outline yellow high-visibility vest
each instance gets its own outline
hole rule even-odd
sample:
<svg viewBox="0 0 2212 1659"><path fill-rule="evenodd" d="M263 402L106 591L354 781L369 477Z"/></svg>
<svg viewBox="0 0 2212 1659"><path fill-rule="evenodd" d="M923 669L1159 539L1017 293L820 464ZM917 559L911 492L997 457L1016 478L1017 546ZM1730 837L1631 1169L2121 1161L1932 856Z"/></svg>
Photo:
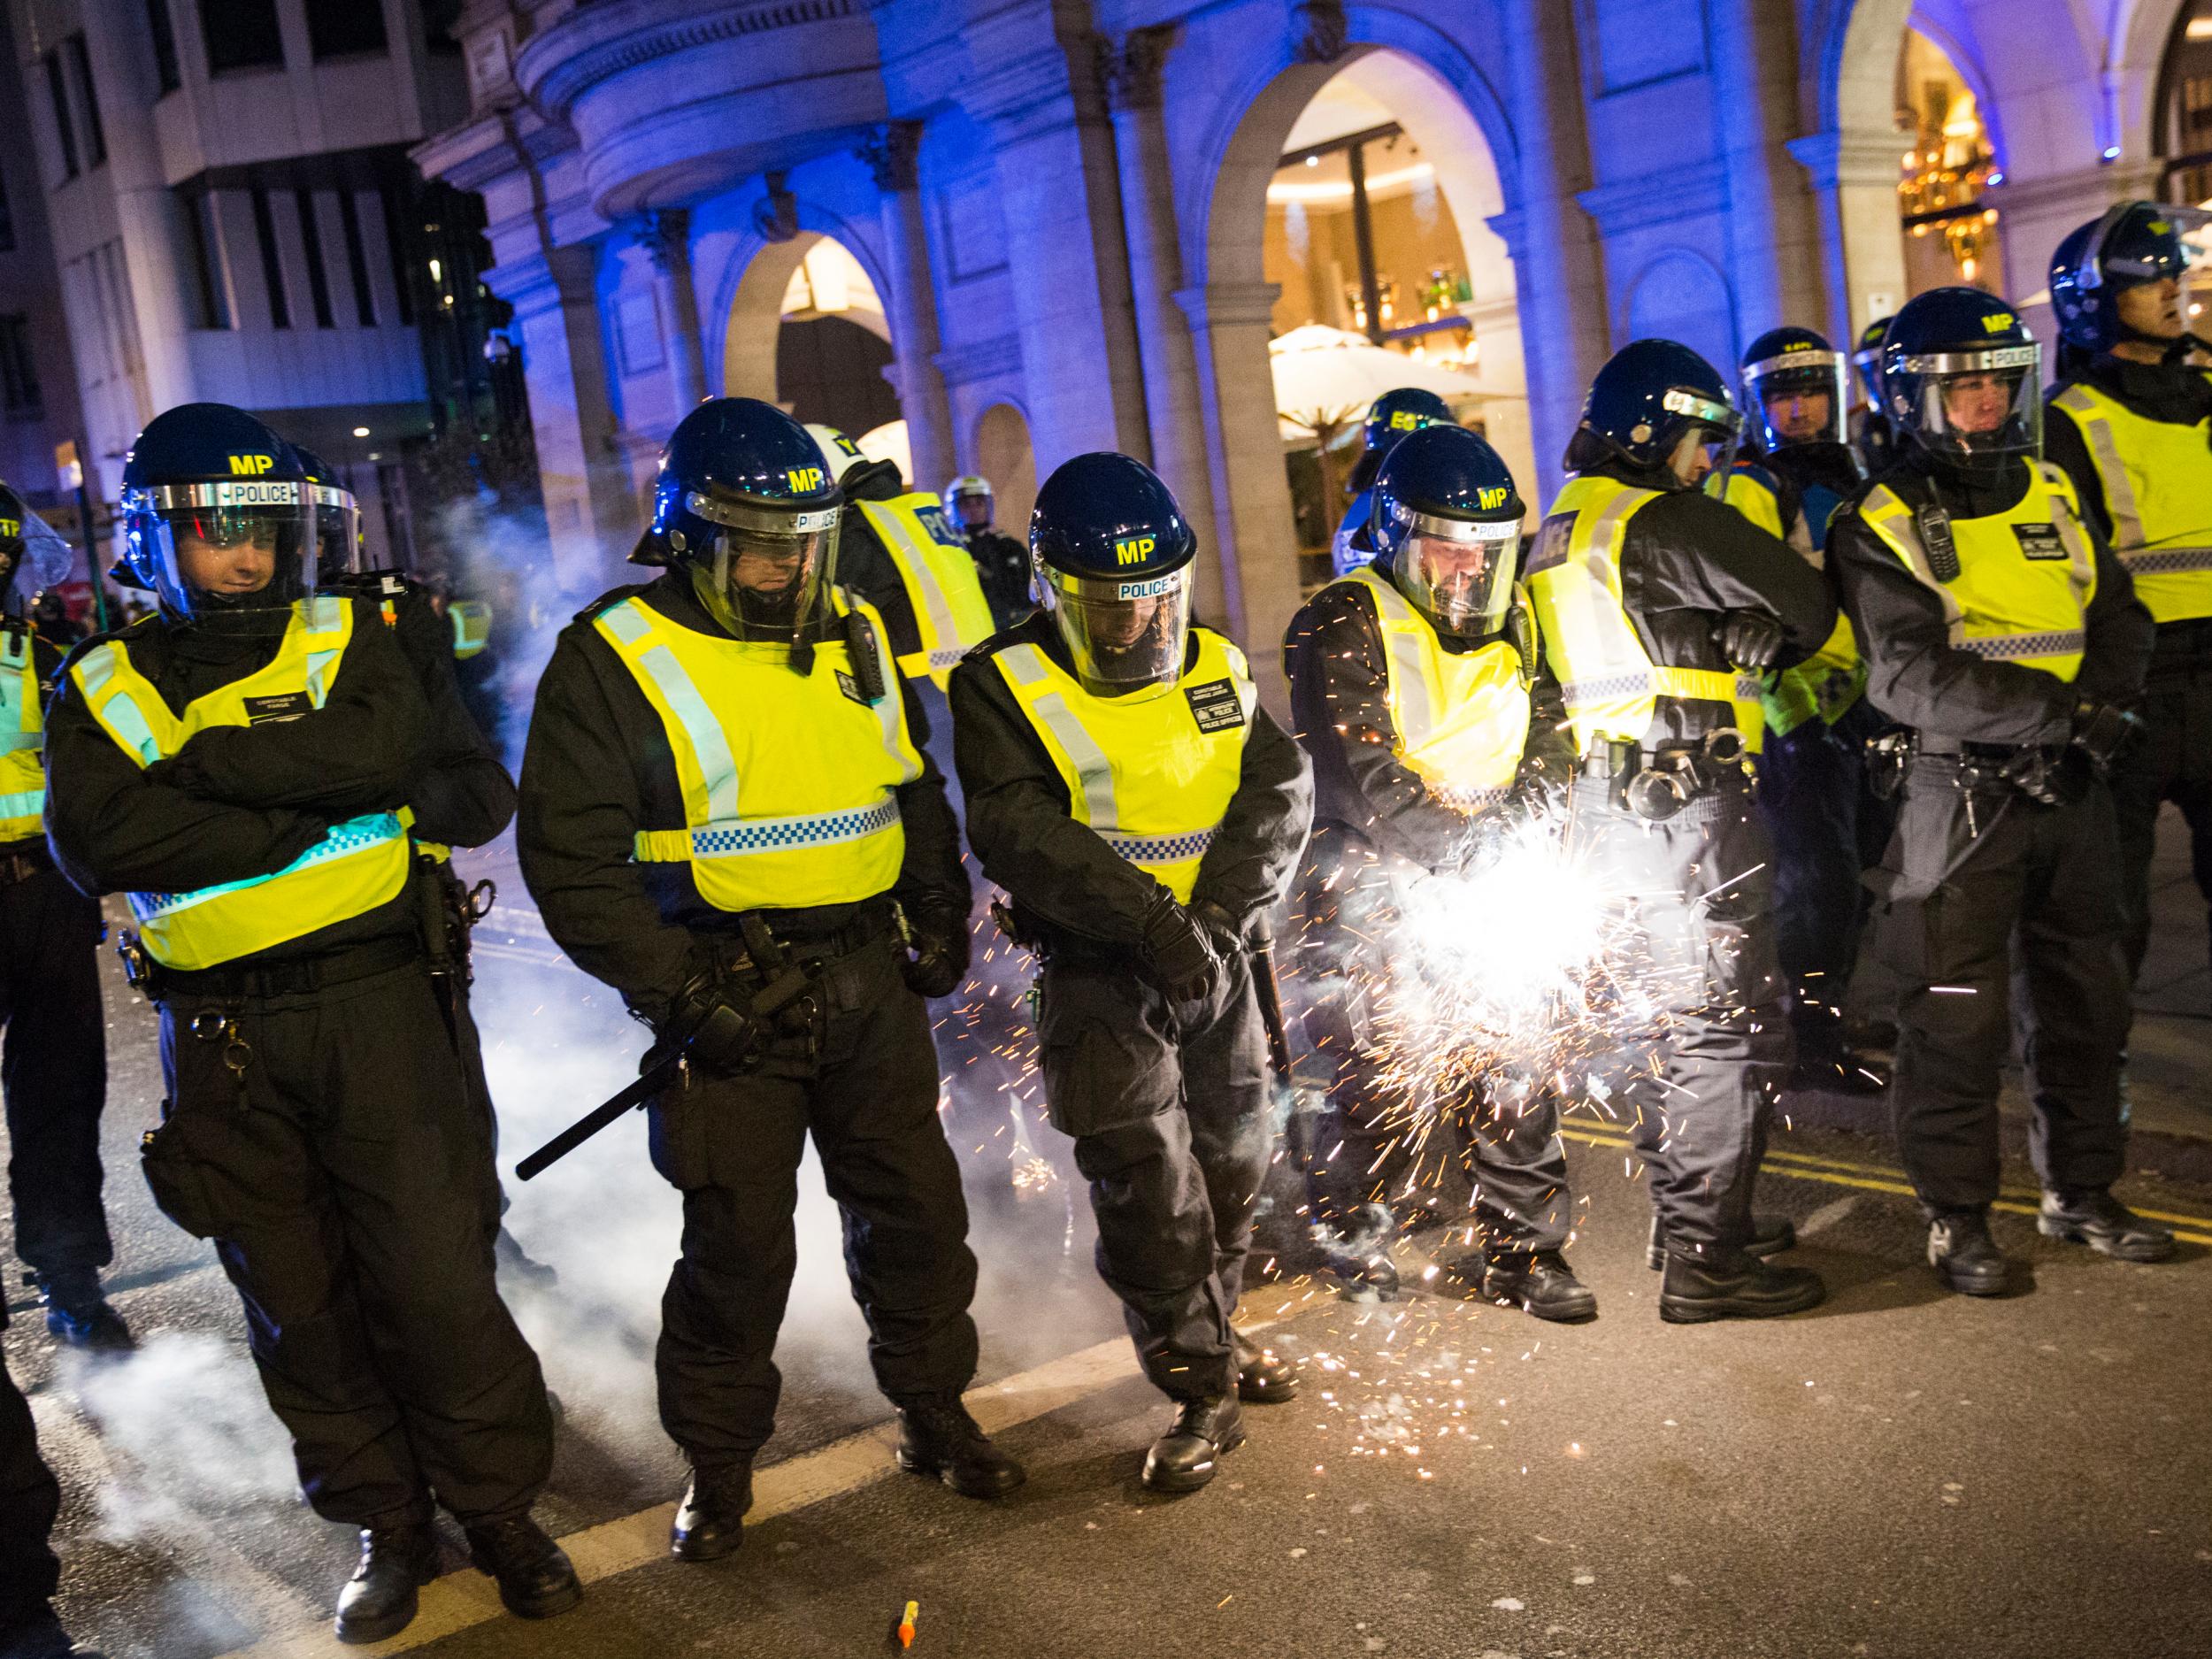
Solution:
<svg viewBox="0 0 2212 1659"><path fill-rule="evenodd" d="M1363 587L1372 597L1381 630L1395 757L1421 778L1439 799L1468 811L1502 803L1510 790L1526 746L1531 705L1519 650L1509 638L1458 653L1444 650L1436 630L1386 576L1365 565L1331 584Z"/></svg>
<svg viewBox="0 0 2212 1659"><path fill-rule="evenodd" d="M129 893L142 945L157 961L175 970L198 970L245 957L365 913L399 895L410 870L409 836L396 809L335 824L317 844L280 872L186 893ZM311 708L322 708L353 634L354 608L345 598L323 595L296 603L276 655L268 665L191 702L180 717L172 712L156 687L132 664L123 641L108 641L82 654L69 672L94 718L141 768L176 754L194 734L208 728L251 724L250 704L272 698L305 699Z"/></svg>
<svg viewBox="0 0 2212 1659"><path fill-rule="evenodd" d="M593 622L659 716L670 745L684 802L683 828L637 830L633 855L639 863L687 863L701 897L718 910L794 909L864 900L889 890L900 875L906 842L895 788L921 777L924 765L907 726L902 687L890 664L880 617L840 593L837 614L857 608L872 631L887 687L877 702L865 701L841 636L818 642L810 672L803 677L792 670L788 644L740 641L676 624L634 595L602 612Z"/></svg>
<svg viewBox="0 0 2212 1659"><path fill-rule="evenodd" d="M0 843L37 837L43 830L44 781L42 766L43 731L33 633L27 626L13 621L0 621Z"/></svg>
<svg viewBox="0 0 2212 1659"><path fill-rule="evenodd" d="M2099 475L2113 527L2112 550L2133 579L2135 591L2158 623L2212 617L2212 417L2189 426L2147 419L2097 388L2078 382L2052 400L2078 424Z"/></svg>
<svg viewBox="0 0 2212 1659"><path fill-rule="evenodd" d="M480 653L488 645L492 619L491 607L483 601L455 599L449 602L447 608L453 629L455 657L465 661Z"/></svg>
<svg viewBox="0 0 2212 1659"><path fill-rule="evenodd" d="M1093 695L1040 647L1024 643L996 651L992 657L1067 787L1072 818L1098 833L1117 855L1147 871L1184 902L1189 900L1202 861L1235 794L1257 695L1246 659L1238 647L1208 628L1193 626L1196 661L1179 682L1108 698Z"/></svg>
<svg viewBox="0 0 2212 1659"><path fill-rule="evenodd" d="M2085 619L2097 587L2093 551L2070 483L2056 466L2037 463L2021 501L2006 512L1949 521L1959 568L1955 579L1943 581L1932 566L1909 509L1886 485L1875 488L1861 504L1860 516L1943 604L1952 648L1983 658L2034 668L2070 683L2078 672L2085 645Z"/></svg>
<svg viewBox="0 0 2212 1659"><path fill-rule="evenodd" d="M1760 677L1738 671L1709 671L1653 664L1624 607L1619 555L1629 520L1662 492L1632 487L1602 476L1583 475L1569 480L1545 520L1525 576L1549 663L1559 680L1578 749L1586 756L1603 742L1643 742L1650 733L1662 697L1726 703L1749 748L1756 753L1763 739Z"/></svg>
<svg viewBox="0 0 2212 1659"><path fill-rule="evenodd" d="M920 648L899 658L899 665L910 679L929 678L941 691L946 689L951 670L969 650L996 631L972 557L946 525L936 496L917 491L888 501L862 501L856 503L896 565L920 634Z"/></svg>
<svg viewBox="0 0 2212 1659"><path fill-rule="evenodd" d="M1732 470L1726 480L1724 499L1747 519L1779 539L1786 537L1778 494L1762 472L1740 466Z"/></svg>

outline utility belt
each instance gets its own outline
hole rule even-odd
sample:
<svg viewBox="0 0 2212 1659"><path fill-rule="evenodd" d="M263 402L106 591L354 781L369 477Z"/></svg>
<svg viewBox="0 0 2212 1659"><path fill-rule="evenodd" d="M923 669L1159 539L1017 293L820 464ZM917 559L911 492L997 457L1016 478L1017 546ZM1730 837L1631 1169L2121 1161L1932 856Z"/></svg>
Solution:
<svg viewBox="0 0 2212 1659"><path fill-rule="evenodd" d="M1649 747L1629 741L1610 741L1594 749L1581 762L1581 776L1609 782L1612 803L1646 821L1657 823L1672 819L1694 803L1727 791L1749 788L1748 742L1739 727L1723 726L1694 739L1673 741Z"/></svg>
<svg viewBox="0 0 2212 1659"><path fill-rule="evenodd" d="M426 959L421 940L407 935L388 936L333 953L304 957L225 964L201 970L173 970L162 965L145 951L135 932L126 929L117 945L128 983L155 1002L191 1001L227 1003L259 1002L303 995L382 974Z"/></svg>
<svg viewBox="0 0 2212 1659"><path fill-rule="evenodd" d="M798 1079L810 1077L825 1045L829 1014L858 1010L870 993L866 959L892 946L903 933L903 919L895 902L871 901L859 914L833 927L821 930L772 927L763 911L748 911L735 918L738 933L696 934L710 953L714 978L745 988L745 1012L758 1024L760 1036L748 1072ZM657 1044L657 1056L676 1051Z"/></svg>
<svg viewBox="0 0 2212 1659"><path fill-rule="evenodd" d="M1138 958L1135 946L1121 946L1059 928L1017 901L993 900L990 914L1000 932L1014 944L1035 956L1041 963L1061 962L1097 966L1126 965Z"/></svg>
<svg viewBox="0 0 2212 1659"><path fill-rule="evenodd" d="M827 928L803 928L774 923L764 911L747 911L733 918L736 931L698 931L694 934L708 952L717 972L725 976L756 976L771 972L774 964L761 959L772 954L788 962L828 964L856 956L879 941L900 934L903 921L896 902L887 897L868 901L845 920Z"/></svg>
<svg viewBox="0 0 2212 1659"><path fill-rule="evenodd" d="M1939 785L1947 784L1970 797L1970 826L1973 820L1973 797L2008 797L2016 793L2041 799L2052 780L2065 772L2069 756L2067 745L2011 745L1963 741L1926 734L1902 726L1891 727L1867 741L1870 787L1878 799L1893 800L1909 775L1923 775Z"/></svg>

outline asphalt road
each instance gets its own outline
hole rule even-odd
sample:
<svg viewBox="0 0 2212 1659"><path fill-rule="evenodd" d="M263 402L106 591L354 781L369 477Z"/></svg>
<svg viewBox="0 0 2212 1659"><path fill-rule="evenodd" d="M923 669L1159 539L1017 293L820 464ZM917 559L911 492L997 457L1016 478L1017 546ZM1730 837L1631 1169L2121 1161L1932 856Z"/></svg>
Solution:
<svg viewBox="0 0 2212 1659"><path fill-rule="evenodd" d="M646 1166L637 1119L514 1196L512 1230L562 1277L554 1294L514 1287L568 1417L544 1515L590 1581L584 1608L545 1626L510 1619L455 1549L415 1628L381 1649L448 1655L882 1655L908 1600L920 1607L915 1654L1048 1659L1198 1647L1219 1655L1611 1656L2208 1655L2212 1639L2212 1190L2137 1175L2123 1191L2193 1235L2176 1263L2131 1268L2039 1239L2024 1216L2000 1217L2000 1240L2032 1267L2032 1286L1996 1302L1944 1295L1920 1262L1920 1230L1879 1139L1804 1125L1778 1137L1762 1203L1790 1213L1834 1294L1816 1313L1768 1325L1663 1327L1640 1252L1648 1210L1615 1132L1578 1121L1570 1158L1588 1218L1572 1256L1601 1299L1596 1322L1564 1329L1431 1291L1364 1308L1314 1291L1283 1213L1266 1224L1273 1272L1247 1308L1306 1371L1298 1402L1251 1411L1252 1440L1204 1493L1161 1500L1137 1484L1141 1451L1165 1413L1136 1373L1110 1299L1091 1272L1089 1218L1051 1131L1005 1108L1034 1090L988 1012L950 1017L940 1033L960 1088L950 1122L971 1181L986 1361L974 1407L1032 1470L1019 1494L987 1506L894 1471L819 1181L807 1185L801 1279L783 1350L786 1404L744 1550L710 1567L665 1559L666 1515L681 1472L652 1415L649 1357L660 1281L675 1250L673 1200ZM159 1096L147 1010L114 985L109 1141L118 1302L145 1341L136 1358L96 1369L53 1353L19 1289L7 1351L65 1485L64 1613L115 1659L333 1655L327 1604L350 1567L350 1540L298 1504L283 1443L245 1360L239 1310L205 1250L154 1214L129 1156ZM626 1078L641 1034L552 958L523 915L506 912L486 939L479 996L512 1156Z"/></svg>

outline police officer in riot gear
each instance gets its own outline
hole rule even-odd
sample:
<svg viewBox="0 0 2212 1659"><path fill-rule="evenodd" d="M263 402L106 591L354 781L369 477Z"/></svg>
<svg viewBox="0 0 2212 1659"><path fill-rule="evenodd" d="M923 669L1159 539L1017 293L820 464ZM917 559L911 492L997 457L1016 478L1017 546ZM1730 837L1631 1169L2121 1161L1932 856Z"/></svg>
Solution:
<svg viewBox="0 0 2212 1659"><path fill-rule="evenodd" d="M1401 1145L1412 1111L1432 1108L1460 1133L1482 1247L1457 1273L1486 1295L1553 1320L1588 1317L1596 1303L1561 1255L1571 1225L1571 1201L1555 1103L1548 1094L1517 1099L1502 1084L1446 1102L1413 1101L1380 1084L1372 1022L1394 967L1391 930L1415 904L1425 877L1457 873L1482 853L1483 835L1525 791L1564 784L1573 767L1555 682L1539 666L1516 588L1524 505L1507 467L1481 437L1441 423L1407 435L1391 449L1372 481L1374 560L1325 587L1293 618L1285 644L1294 718L1315 772L1315 826L1300 873L1293 911L1302 924L1299 958L1309 1059L1331 1110L1310 1147L1333 1148L1311 1179L1316 1226L1339 1278L1385 1292L1395 1284L1386 1253L1366 1241L1369 1207L1386 1201L1416 1156Z"/></svg>
<svg viewBox="0 0 2212 1659"><path fill-rule="evenodd" d="M1664 1265L1660 1314L1672 1323L1789 1313L1816 1303L1824 1287L1810 1271L1774 1267L1764 1259L1794 1242L1786 1222L1755 1222L1751 1202L1772 1100L1792 1063L1771 912L1771 849L1753 806L1744 754L1761 736L1760 673L1808 658L1832 633L1836 608L1817 571L1702 488L1710 474L1726 476L1741 420L1718 373L1693 350L1671 342L1648 339L1626 345L1600 371L1565 457L1571 478L1545 520L1527 578L1548 663L1559 680L1581 768L1571 795L1575 826L1632 872L1655 963L1668 974L1673 1023L1661 1036L1661 1063L1630 1079L1636 1142L1647 1165L1656 1215L1655 1263Z"/></svg>
<svg viewBox="0 0 2212 1659"><path fill-rule="evenodd" d="M551 1463L552 1423L538 1363L495 1290L491 1249L497 1198L488 1122L476 1108L430 976L412 850L419 839L474 845L504 827L505 795L481 789L482 740L455 708L434 708L369 604L320 589L308 482L283 441L240 410L203 403L166 411L140 434L124 468L122 509L134 566L160 598L159 614L73 653L49 712L48 829L58 861L83 892L126 892L136 919L134 972L160 1010L166 1114L142 1152L149 1185L173 1221L207 1239L250 1310L250 1342L271 1403L291 1433L303 1488L319 1514L362 1529L362 1564L338 1601L342 1640L376 1640L404 1627L437 1561L432 1502L453 1512L511 1610L535 1618L566 1611L581 1594L569 1562L528 1513Z"/></svg>
<svg viewBox="0 0 2212 1659"><path fill-rule="evenodd" d="M2153 645L2153 626L2122 566L2081 512L2065 472L2040 461L2039 348L2005 303L1972 288L1945 288L1911 300L1887 330L1882 384L1902 445L1899 464L1834 522L1829 552L1870 672L1870 695L1917 736L1901 785L1897 828L1873 883L1881 903L1874 947L1901 987L1892 1102L1904 1165L1930 1222L1929 1260L1947 1286L1972 1295L2001 1293L2009 1276L1986 1218L1999 1191L1998 1090L2016 1020L2024 1033L2043 1232L2139 1262L2170 1254L2172 1237L2111 1197L2124 1156L2120 1063L2130 1020L2108 771L2125 733Z"/></svg>
<svg viewBox="0 0 2212 1659"><path fill-rule="evenodd" d="M70 549L11 487L0 483L0 1024L6 1027L0 1073L11 1149L9 1170L17 1256L35 1274L49 1332L70 1347L104 1351L131 1347L130 1333L101 1292L99 1275L113 1256L103 1202L99 1129L106 1084L104 1025L96 954L104 928L97 902L79 892L54 865L44 840L43 701L59 670L63 653L35 633L28 618L34 596L68 578Z"/></svg>
<svg viewBox="0 0 2212 1659"><path fill-rule="evenodd" d="M1849 436L1867 475L1880 474L1896 457L1895 438L1886 408L1880 379L1883 342L1892 317L1885 316L1868 324L1862 331L1851 355L1863 401L1851 412Z"/></svg>
<svg viewBox="0 0 2212 1659"><path fill-rule="evenodd" d="M2188 261L2172 211L2147 202L2124 202L2062 241L2051 265L2051 292L2062 334L2079 366L2047 400L2046 456L2065 472L2088 521L2105 535L2157 627L2140 712L2144 729L2115 763L2110 780L2120 837L2125 948L2131 973L2139 972L2149 934L2149 871L2160 806L2170 799L2188 821L2197 885L2212 901L2212 380L2185 359L2181 280Z"/></svg>
<svg viewBox="0 0 2212 1659"><path fill-rule="evenodd" d="M973 560L997 627L1012 627L1034 607L1030 588L1031 570L1028 550L1017 540L995 529L995 494L989 480L978 474L957 476L944 487L942 504Z"/></svg>
<svg viewBox="0 0 2212 1659"><path fill-rule="evenodd" d="M1030 537L1044 610L989 641L954 671L952 697L970 841L987 874L1010 894L1012 931L1043 957L1040 1033L1048 1111L1091 1186L1101 1275L1119 1297L1146 1375L1177 1404L1175 1422L1150 1448L1143 1479L1162 1490L1193 1490L1245 1439L1238 1402L1287 1400L1296 1380L1286 1366L1233 1333L1254 1210L1270 1159L1268 1048L1248 944L1290 879L1310 823L1311 787L1304 755L1263 710L1238 648L1189 617L1196 537L1165 485L1141 462L1097 452L1064 462L1039 491Z"/></svg>
<svg viewBox="0 0 2212 1659"><path fill-rule="evenodd" d="M1370 534L1372 519L1372 486L1381 464L1394 445L1410 433L1433 424L1453 424L1449 408L1438 395L1419 388L1401 388L1380 394L1370 406L1363 428L1363 450L1345 486L1350 502L1332 541L1332 564L1335 575L1341 576L1373 559L1377 550Z"/></svg>
<svg viewBox="0 0 2212 1659"><path fill-rule="evenodd" d="M1766 676L1763 698L1765 732L1756 798L1776 849L1775 906L1778 955L1790 987L1798 1085L1851 1094L1879 1094L1887 1076L1845 1040L1843 1009L1857 951L1863 871L1877 861L1887 837L1887 812L1867 787L1863 748L1886 724L1864 696L1865 672L1846 618L1839 615L1831 636L1810 658ZM1755 465L1740 465L1729 483L1728 499L1756 524L1782 537L1824 572L1826 531L1837 507L1857 495L1864 480L1845 433L1846 362L1821 335L1809 329L1783 326L1759 337L1745 352L1740 370L1748 417L1760 454Z"/></svg>
<svg viewBox="0 0 2212 1659"><path fill-rule="evenodd" d="M650 1107L651 1157L684 1201L684 1248L666 1289L657 1361L661 1420L693 1471L671 1538L680 1559L710 1561L739 1547L755 1455L772 1433L781 1379L771 1357L793 1278L796 1168L810 1135L845 1221L851 1284L869 1322L874 1377L902 1417L901 1463L979 1499L1013 1489L1024 1471L985 1438L961 1402L979 1353L969 1309L977 1280L958 1171L938 1118L939 1070L923 999L954 989L968 964L968 887L942 781L926 753L919 708L875 610L836 585L842 494L806 431L769 403L717 398L691 410L668 438L656 493L655 534L672 566L656 580L603 595L564 631L539 687L525 763L518 844L525 877L556 942L655 1029L654 1058L680 1054L686 1065Z"/></svg>

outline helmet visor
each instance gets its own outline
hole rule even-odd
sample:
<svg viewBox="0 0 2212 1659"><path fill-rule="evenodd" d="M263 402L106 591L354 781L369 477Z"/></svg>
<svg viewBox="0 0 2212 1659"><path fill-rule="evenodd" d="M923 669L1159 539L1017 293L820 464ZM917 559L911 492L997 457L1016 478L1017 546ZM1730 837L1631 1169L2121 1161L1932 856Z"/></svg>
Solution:
<svg viewBox="0 0 2212 1659"><path fill-rule="evenodd" d="M1190 619L1191 572L1189 567L1161 576L1126 579L1076 577L1041 564L1038 576L1049 598L1050 612L1080 682L1095 695L1113 696L1155 686L1172 686L1180 679Z"/></svg>
<svg viewBox="0 0 2212 1659"><path fill-rule="evenodd" d="M1910 422L1921 443L1932 452L1960 460L2041 454L2043 407L2039 382L2039 345L2031 342L1978 349L1938 352L1904 358L1901 367L1916 398L1904 388L1892 388L1899 415Z"/></svg>
<svg viewBox="0 0 2212 1659"><path fill-rule="evenodd" d="M840 510L834 506L801 511L719 501L692 491L686 502L690 511L717 526L711 548L687 551L710 575L710 588L726 607L741 639L786 639L827 614L827 595L834 579Z"/></svg>
<svg viewBox="0 0 2212 1659"><path fill-rule="evenodd" d="M1440 631L1460 637L1494 634L1503 627L1518 566L1521 526L1517 521L1477 522L1417 515L1394 559L1395 579L1402 594Z"/></svg>
<svg viewBox="0 0 2212 1659"><path fill-rule="evenodd" d="M1747 398L1765 449L1770 453L1789 447L1814 444L1843 444L1847 440L1846 411L1848 372L1842 353L1809 350L1793 352L1752 363L1743 371Z"/></svg>
<svg viewBox="0 0 2212 1659"><path fill-rule="evenodd" d="M73 556L68 544L43 518L27 510L19 523L0 517L0 608L19 615L27 611L33 599L41 592L68 580Z"/></svg>
<svg viewBox="0 0 2212 1659"><path fill-rule="evenodd" d="M151 545L145 551L164 611L180 620L205 620L222 614L280 610L315 593L318 575L311 487L292 480L228 480L142 489L124 503Z"/></svg>
<svg viewBox="0 0 2212 1659"><path fill-rule="evenodd" d="M360 520L357 503L350 491L328 484L311 484L308 488L313 511L319 573L325 582L342 575L363 573L367 560L360 535Z"/></svg>

